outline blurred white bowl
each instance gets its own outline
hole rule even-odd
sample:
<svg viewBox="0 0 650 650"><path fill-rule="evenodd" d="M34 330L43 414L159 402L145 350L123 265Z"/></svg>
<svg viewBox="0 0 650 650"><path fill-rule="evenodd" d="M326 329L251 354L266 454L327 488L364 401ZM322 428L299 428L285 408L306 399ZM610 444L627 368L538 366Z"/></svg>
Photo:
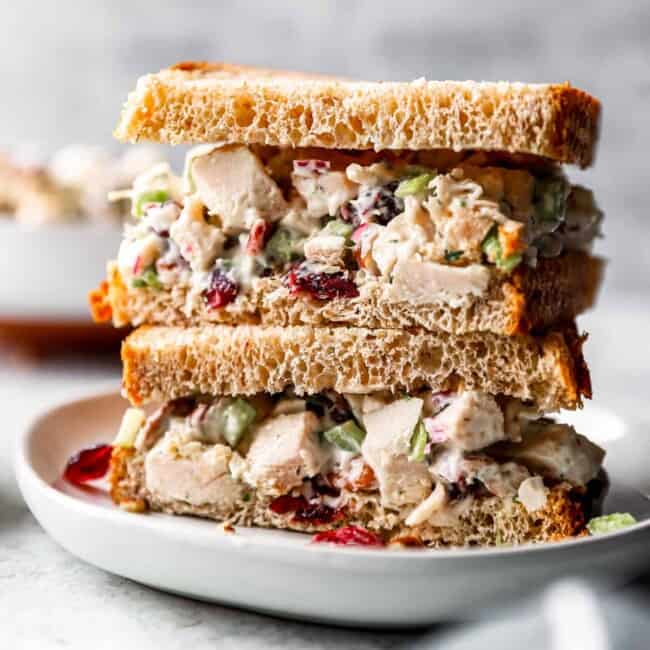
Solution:
<svg viewBox="0 0 650 650"><path fill-rule="evenodd" d="M59 322L82 324L91 322L87 301L87 292L96 287L105 276L106 261L116 256L121 238L121 229L118 225L83 223L57 224L34 227L29 227L10 221L0 222L0 240L2 244L2 253L0 257L0 321L42 322L53 323Z"/></svg>

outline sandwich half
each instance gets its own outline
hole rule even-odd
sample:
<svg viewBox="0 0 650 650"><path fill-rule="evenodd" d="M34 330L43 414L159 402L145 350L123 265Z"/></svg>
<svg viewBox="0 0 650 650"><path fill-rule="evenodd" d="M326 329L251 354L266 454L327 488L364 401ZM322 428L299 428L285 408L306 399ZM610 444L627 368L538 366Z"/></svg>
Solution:
<svg viewBox="0 0 650 650"><path fill-rule="evenodd" d="M600 109L596 99L568 86L437 82L357 83L235 67L184 64L142 79L128 101L116 134L123 139L200 144L188 154L182 179L164 164L156 167L114 198L132 200L134 223L127 227L117 259L109 264L107 281L90 296L95 318L126 324L195 325L203 323L418 328L458 333L483 331L509 335L541 331L558 322L571 320L594 304L603 264L588 251L599 233L602 214L588 189L570 184L561 167L562 163L590 164L595 146Z"/></svg>
<svg viewBox="0 0 650 650"><path fill-rule="evenodd" d="M553 540L580 534L596 507L604 484L601 469L604 452L573 429L543 416L546 412L579 401L582 361L560 332L538 342L521 337L439 337L426 346L426 336L385 330L236 327L211 326L200 329L140 328L125 341L123 351L125 392L135 404L163 404L148 415L139 408L128 409L114 444L110 477L112 498L125 508L194 515L236 524L326 533L348 526L361 527L383 542L428 546L509 544Z"/></svg>

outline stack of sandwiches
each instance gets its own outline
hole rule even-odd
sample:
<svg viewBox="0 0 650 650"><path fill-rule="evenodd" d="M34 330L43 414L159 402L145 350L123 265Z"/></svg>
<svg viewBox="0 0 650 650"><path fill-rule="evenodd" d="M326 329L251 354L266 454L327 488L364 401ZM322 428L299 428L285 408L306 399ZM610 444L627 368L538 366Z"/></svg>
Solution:
<svg viewBox="0 0 650 650"><path fill-rule="evenodd" d="M116 133L120 140L192 145L181 177L163 163L137 178L129 192L133 217L104 284L90 295L95 319L136 327L123 344L123 390L130 403L113 446L110 470L111 497L125 509L205 517L233 525L268 527L316 533L321 540L425 546L488 545L554 540L582 534L604 488L603 451L581 433L549 416L561 409L577 409L592 391L575 317L593 305L604 264L589 252L603 218L589 190L570 183L561 165L587 166L593 161L601 107L596 99L570 86L461 82L367 83L218 64L184 63L140 79L125 106Z"/></svg>

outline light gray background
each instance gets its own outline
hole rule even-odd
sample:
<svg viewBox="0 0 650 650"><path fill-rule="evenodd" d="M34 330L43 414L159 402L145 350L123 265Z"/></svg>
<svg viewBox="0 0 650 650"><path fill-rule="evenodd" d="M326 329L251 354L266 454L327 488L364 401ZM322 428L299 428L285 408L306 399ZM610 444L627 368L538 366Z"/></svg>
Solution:
<svg viewBox="0 0 650 650"><path fill-rule="evenodd" d="M648 291L650 217L646 214L650 141L650 2L504 2L407 0L219 2L114 1L3 2L0 8L0 26L3 46L0 115L0 146L36 143L47 151L72 141L109 144L121 104L138 76L183 59L221 60L341 74L371 79L500 79L530 81L569 81L601 98L605 108L601 145L595 170L572 175L593 187L607 215L607 238L598 249L616 260L607 274L610 289Z"/></svg>

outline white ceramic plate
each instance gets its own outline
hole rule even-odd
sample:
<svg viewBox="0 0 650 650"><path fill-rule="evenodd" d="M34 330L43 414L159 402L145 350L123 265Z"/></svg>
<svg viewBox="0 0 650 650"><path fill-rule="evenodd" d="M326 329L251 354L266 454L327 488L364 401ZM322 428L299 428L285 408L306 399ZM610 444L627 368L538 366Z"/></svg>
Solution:
<svg viewBox="0 0 650 650"><path fill-rule="evenodd" d="M0 258L0 319L16 321L91 321L87 303L87 293L105 277L106 260L116 257L121 238L121 227L109 224L76 223L43 225L39 227L29 227L10 220L0 221L0 238L2 242L2 254Z"/></svg>
<svg viewBox="0 0 650 650"><path fill-rule="evenodd" d="M625 425L614 414L592 407L574 417L577 425L608 449L608 467L612 485L605 509L631 511L640 523L622 531L604 536L545 545L481 550L377 550L309 544L309 536L279 531L238 528L235 534L224 532L221 525L208 521L157 514L131 515L113 506L102 488L77 489L58 479L68 457L80 448L112 438L126 403L117 395L109 394L72 402L43 415L18 441L16 461L17 478L27 503L45 530L69 552L98 567L166 591L285 616L346 625L371 626L399 626L425 624L445 619L477 617L488 608L530 594L557 577L579 576L602 586L629 579L647 568L650 532L650 480L647 470L650 447L647 432Z"/></svg>

